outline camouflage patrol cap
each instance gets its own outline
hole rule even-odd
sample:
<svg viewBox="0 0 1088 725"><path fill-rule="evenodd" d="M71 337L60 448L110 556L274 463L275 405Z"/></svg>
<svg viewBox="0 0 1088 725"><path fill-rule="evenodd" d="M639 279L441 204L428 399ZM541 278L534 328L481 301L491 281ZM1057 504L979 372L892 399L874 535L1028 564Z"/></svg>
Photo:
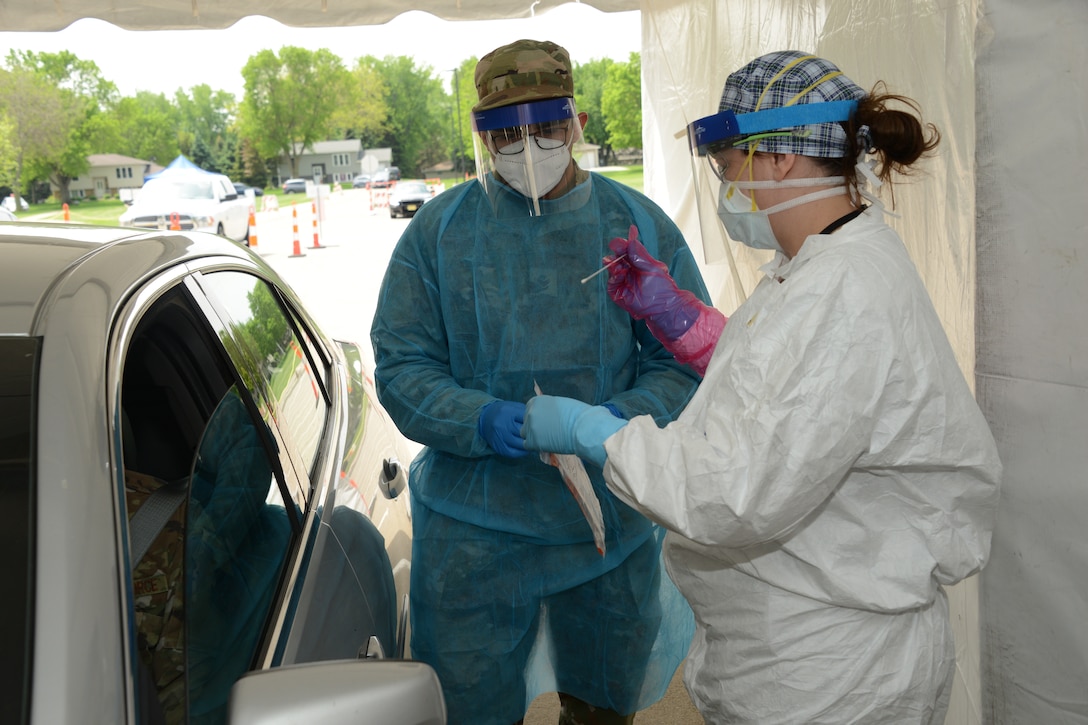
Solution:
<svg viewBox="0 0 1088 725"><path fill-rule="evenodd" d="M478 62L475 73L475 83L480 101L471 109L475 112L536 100L574 97L574 87L569 54L563 47L549 41L519 40L491 51Z"/></svg>

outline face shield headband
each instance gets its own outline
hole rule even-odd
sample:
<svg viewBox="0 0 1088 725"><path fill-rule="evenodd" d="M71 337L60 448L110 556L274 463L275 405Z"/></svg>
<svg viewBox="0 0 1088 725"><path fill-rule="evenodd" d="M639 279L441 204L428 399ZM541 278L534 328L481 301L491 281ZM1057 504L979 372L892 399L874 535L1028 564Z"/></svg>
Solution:
<svg viewBox="0 0 1088 725"><path fill-rule="evenodd" d="M538 216L546 210L547 204L541 200L557 186L567 172L571 162L571 147L581 137L576 108L572 98L555 98L474 112L472 120L477 171L477 177L498 212L508 216L512 204L526 204L529 215Z"/></svg>

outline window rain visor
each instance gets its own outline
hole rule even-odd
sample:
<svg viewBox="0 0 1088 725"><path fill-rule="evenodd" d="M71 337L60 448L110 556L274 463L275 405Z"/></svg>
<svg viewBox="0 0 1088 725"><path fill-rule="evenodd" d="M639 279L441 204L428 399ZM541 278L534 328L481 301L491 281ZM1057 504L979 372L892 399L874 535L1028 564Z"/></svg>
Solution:
<svg viewBox="0 0 1088 725"><path fill-rule="evenodd" d="M558 98L508 106L476 112L472 116L477 177L498 216L539 216L548 211L548 204L541 204L541 199L556 191L569 172L572 161L571 148L581 137L581 128L573 98Z"/></svg>

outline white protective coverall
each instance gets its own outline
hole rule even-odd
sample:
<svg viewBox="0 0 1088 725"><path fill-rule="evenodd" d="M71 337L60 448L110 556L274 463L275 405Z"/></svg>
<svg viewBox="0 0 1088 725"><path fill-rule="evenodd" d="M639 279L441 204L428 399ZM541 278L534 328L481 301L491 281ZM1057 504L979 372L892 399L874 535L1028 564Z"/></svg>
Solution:
<svg viewBox="0 0 1088 725"><path fill-rule="evenodd" d="M792 261L779 253L749 300L729 319L699 390L680 417L662 432L649 417L637 417L607 441L605 474L611 491L670 530L664 547L668 571L695 611L697 630L684 671L687 689L708 723L943 723L955 659L946 598L941 588L977 572L988 558L1001 469L994 440L964 379L925 288L898 236L874 207L833 234L810 236Z"/></svg>

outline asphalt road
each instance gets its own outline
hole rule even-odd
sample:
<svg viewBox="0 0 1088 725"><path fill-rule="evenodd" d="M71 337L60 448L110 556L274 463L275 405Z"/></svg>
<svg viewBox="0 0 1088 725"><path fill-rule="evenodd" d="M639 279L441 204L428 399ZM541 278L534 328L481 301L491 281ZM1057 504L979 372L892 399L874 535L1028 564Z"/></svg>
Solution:
<svg viewBox="0 0 1088 725"><path fill-rule="evenodd" d="M384 272L396 243L410 220L389 218L388 209L376 205L366 190L347 189L321 197L324 215L315 212L316 202L297 195L285 196L279 211L259 211L255 214L257 239L254 250L274 268L300 296L323 330L333 337L359 343L368 369L373 370L373 354L369 339L369 332ZM678 671L664 699L635 717L638 725L701 725L703 721L686 694ZM525 725L552 725L557 721L559 709L557 696L543 695L533 703L525 719Z"/></svg>

